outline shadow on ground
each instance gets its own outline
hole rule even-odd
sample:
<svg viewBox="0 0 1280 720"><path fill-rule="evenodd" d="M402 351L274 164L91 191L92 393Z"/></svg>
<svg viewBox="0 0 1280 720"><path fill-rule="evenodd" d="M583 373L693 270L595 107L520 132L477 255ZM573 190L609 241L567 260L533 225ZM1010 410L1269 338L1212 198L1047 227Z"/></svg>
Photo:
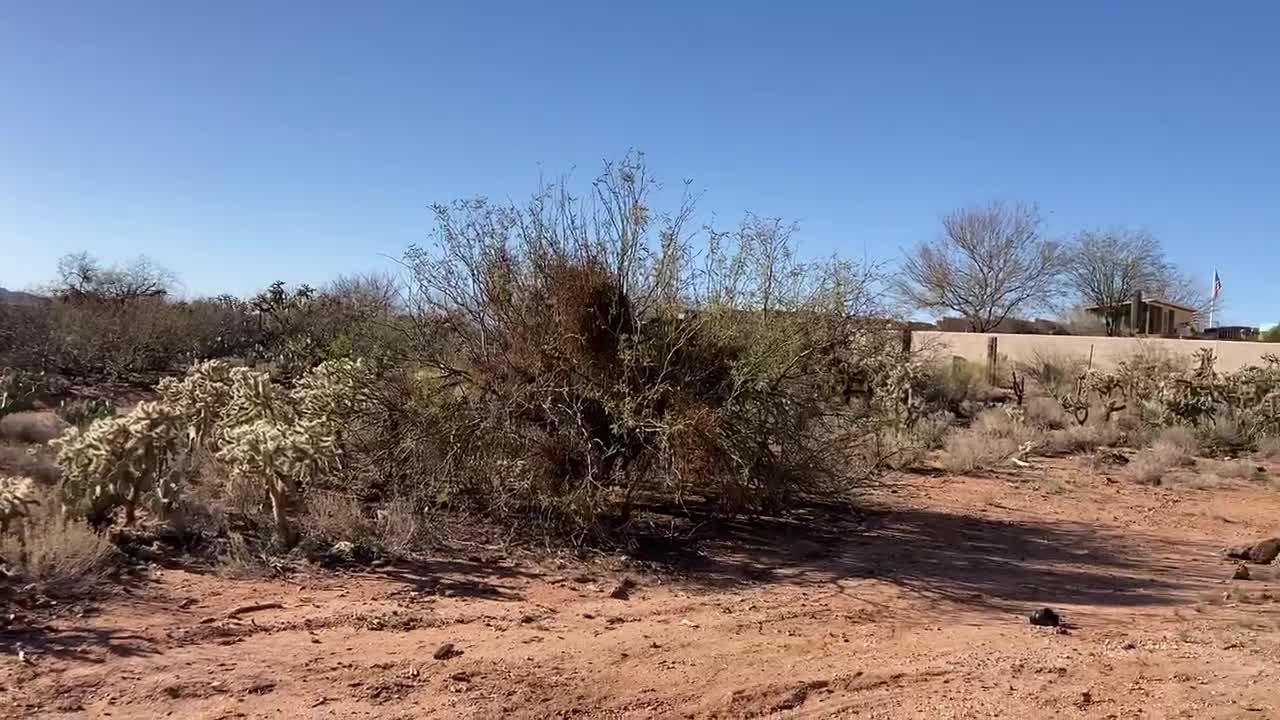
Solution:
<svg viewBox="0 0 1280 720"><path fill-rule="evenodd" d="M654 537L639 545L639 557L682 573L691 584L721 588L749 582L818 585L853 579L877 579L931 599L965 605L1001 609L1024 608L1031 603L1074 603L1107 606L1144 606L1182 603L1217 577L1199 574L1178 559L1204 553L1201 548L1171 546L1167 538L1147 537L1127 530L1123 535L1082 523L1014 521L924 509L864 510L819 506L786 519L705 523L696 534L679 542Z"/></svg>
<svg viewBox="0 0 1280 720"><path fill-rule="evenodd" d="M398 564L364 571L364 574L397 582L410 591L448 597L457 597L507 601L519 601L525 598L516 588L528 580L536 578L537 574L523 570L516 566L495 560L472 559L468 560L438 559Z"/></svg>
<svg viewBox="0 0 1280 720"><path fill-rule="evenodd" d="M46 657L97 663L107 661L95 650L119 657L130 657L154 654L158 652L147 639L137 634L109 629L59 625L56 629L42 628L19 628L0 633L0 647L4 648L7 654L17 655L20 650L30 655L35 663Z"/></svg>

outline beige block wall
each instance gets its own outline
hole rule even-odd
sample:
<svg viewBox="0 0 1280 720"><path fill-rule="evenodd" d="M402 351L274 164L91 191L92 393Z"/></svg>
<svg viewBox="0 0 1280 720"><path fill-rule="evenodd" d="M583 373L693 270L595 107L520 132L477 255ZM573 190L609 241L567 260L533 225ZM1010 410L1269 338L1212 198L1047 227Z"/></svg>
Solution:
<svg viewBox="0 0 1280 720"><path fill-rule="evenodd" d="M1014 362L1033 360L1037 354L1070 355L1088 358L1092 349L1093 367L1106 370L1143 348L1152 348L1190 357L1199 348L1206 347L1213 350L1217 361L1215 367L1220 371L1229 372L1251 365L1260 365L1265 354L1280 354L1280 344L1251 342L1118 337L1091 337L980 333L958 333L935 331L913 331L912 348L935 354L940 361L956 355L972 362L985 364L989 338L997 338L999 356Z"/></svg>

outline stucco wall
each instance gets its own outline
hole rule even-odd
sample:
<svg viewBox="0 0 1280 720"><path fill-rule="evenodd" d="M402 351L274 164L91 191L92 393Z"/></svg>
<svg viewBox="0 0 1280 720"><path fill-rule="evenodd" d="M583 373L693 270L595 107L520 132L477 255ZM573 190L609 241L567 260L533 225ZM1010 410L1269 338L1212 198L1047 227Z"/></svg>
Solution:
<svg viewBox="0 0 1280 720"><path fill-rule="evenodd" d="M1092 351L1094 367L1106 369L1143 348L1151 348L1189 356L1202 346L1212 349L1217 359L1216 368L1221 371L1233 371L1249 365L1259 365L1264 354L1280 354L1280 344L1251 342L1227 341L1065 336L942 332L938 331L915 331L912 335L912 348L934 353L941 359L958 356L973 362L986 363L988 338L997 338L999 356L1015 362L1034 359L1037 353L1053 355L1074 355L1087 359Z"/></svg>

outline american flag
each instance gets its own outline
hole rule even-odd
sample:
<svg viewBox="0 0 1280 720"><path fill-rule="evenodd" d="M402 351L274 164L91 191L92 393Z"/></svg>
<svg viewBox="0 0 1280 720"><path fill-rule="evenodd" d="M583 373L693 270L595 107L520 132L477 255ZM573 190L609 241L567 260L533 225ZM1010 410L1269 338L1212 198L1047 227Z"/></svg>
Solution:
<svg viewBox="0 0 1280 720"><path fill-rule="evenodd" d="M1221 293L1222 285L1220 277L1216 269L1214 273L1212 297L1215 301Z"/></svg>

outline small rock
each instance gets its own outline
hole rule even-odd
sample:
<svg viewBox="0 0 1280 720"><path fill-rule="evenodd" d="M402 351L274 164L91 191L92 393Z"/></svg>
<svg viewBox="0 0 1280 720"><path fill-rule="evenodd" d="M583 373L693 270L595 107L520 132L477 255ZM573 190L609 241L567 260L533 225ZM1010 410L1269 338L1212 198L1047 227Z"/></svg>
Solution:
<svg viewBox="0 0 1280 720"><path fill-rule="evenodd" d="M1122 649L1127 650L1132 650L1137 648L1138 646L1136 642L1130 639L1124 641L1121 646Z"/></svg>
<svg viewBox="0 0 1280 720"><path fill-rule="evenodd" d="M1271 538L1255 544L1251 549L1249 555L1249 560L1257 564L1271 564L1280 553L1280 538Z"/></svg>
<svg viewBox="0 0 1280 720"><path fill-rule="evenodd" d="M470 674L466 671L461 671L453 673L450 677L450 679L459 682L470 682L471 678Z"/></svg>
<svg viewBox="0 0 1280 720"><path fill-rule="evenodd" d="M636 583L629 578L623 578L619 583L610 593L610 598L621 600L628 600L630 596L630 592L636 587Z"/></svg>
<svg viewBox="0 0 1280 720"><path fill-rule="evenodd" d="M1058 627L1061 621L1059 616L1056 612L1049 608L1041 608L1031 613L1029 617L1029 622L1033 625L1047 627Z"/></svg>
<svg viewBox="0 0 1280 720"><path fill-rule="evenodd" d="M1069 631L1067 627L1061 626L1054 626L1054 633L1060 635L1068 635Z"/></svg>
<svg viewBox="0 0 1280 720"><path fill-rule="evenodd" d="M1250 580L1250 572L1248 566L1241 562L1236 568L1231 579L1238 580Z"/></svg>
<svg viewBox="0 0 1280 720"><path fill-rule="evenodd" d="M1257 564L1270 564L1280 553L1280 538L1273 537L1251 544L1237 545L1226 548L1222 551L1226 557L1248 561Z"/></svg>
<svg viewBox="0 0 1280 720"><path fill-rule="evenodd" d="M458 650L453 643L446 642L438 647L433 654L433 658L437 660L445 660L462 654L462 651Z"/></svg>

